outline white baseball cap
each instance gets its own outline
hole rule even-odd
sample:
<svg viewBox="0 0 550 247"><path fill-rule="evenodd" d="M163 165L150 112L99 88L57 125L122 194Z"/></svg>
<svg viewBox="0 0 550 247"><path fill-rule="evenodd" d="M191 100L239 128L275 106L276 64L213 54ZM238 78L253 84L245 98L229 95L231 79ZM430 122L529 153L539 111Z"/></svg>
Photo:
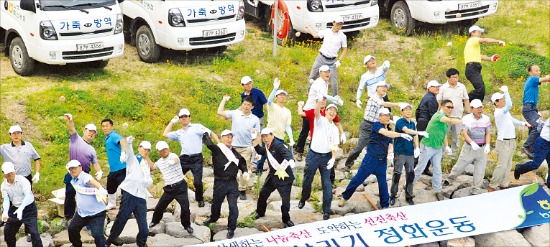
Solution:
<svg viewBox="0 0 550 247"><path fill-rule="evenodd" d="M97 129L96 125L95 125L91 123L89 124L87 124L84 129L96 131L97 133Z"/></svg>
<svg viewBox="0 0 550 247"><path fill-rule="evenodd" d="M391 113L388 108L383 107L378 110L378 115L383 115L381 114L387 115L391 115Z"/></svg>
<svg viewBox="0 0 550 247"><path fill-rule="evenodd" d="M288 93L286 91L282 90L277 90L275 94L275 96L278 96L280 94L286 94L284 95L288 96Z"/></svg>
<svg viewBox="0 0 550 247"><path fill-rule="evenodd" d="M179 112L178 116L180 117L184 115L189 116L191 115L189 110L186 108L182 108Z"/></svg>
<svg viewBox="0 0 550 247"><path fill-rule="evenodd" d="M364 64L366 64L369 60L374 59L375 59L375 56L369 55L367 55L364 59Z"/></svg>
<svg viewBox="0 0 550 247"><path fill-rule="evenodd" d="M2 172L5 174L12 173L10 172L15 172L14 164L11 162L4 162L2 166Z"/></svg>
<svg viewBox="0 0 550 247"><path fill-rule="evenodd" d="M323 65L319 68L319 72L328 71L330 71L330 69L328 65Z"/></svg>
<svg viewBox="0 0 550 247"><path fill-rule="evenodd" d="M333 22L338 23L344 23L343 17L338 15L334 17Z"/></svg>
<svg viewBox="0 0 550 247"><path fill-rule="evenodd" d="M376 87L383 86L387 87L388 89L390 86L390 85L384 81L379 81L378 83L377 81Z"/></svg>
<svg viewBox="0 0 550 247"><path fill-rule="evenodd" d="M338 111L338 107L334 104L330 104L324 109L327 110L330 108L335 108L336 110L337 111Z"/></svg>
<svg viewBox="0 0 550 247"><path fill-rule="evenodd" d="M233 135L231 131L226 129L227 130L223 130L221 134L221 137L228 135Z"/></svg>
<svg viewBox="0 0 550 247"><path fill-rule="evenodd" d="M483 106L482 102L480 101L482 100L476 99L472 100L470 103L470 107L474 108L478 108Z"/></svg>
<svg viewBox="0 0 550 247"><path fill-rule="evenodd" d="M469 28L469 33L471 33L475 31L479 31L483 33L484 31L485 30L476 25L474 25Z"/></svg>
<svg viewBox="0 0 550 247"><path fill-rule="evenodd" d="M413 109L413 106L411 104L405 103L406 104L401 104L400 109L401 111L405 109L407 107L411 107L409 108Z"/></svg>
<svg viewBox="0 0 550 247"><path fill-rule="evenodd" d="M494 103L498 100L503 98L505 95L499 92L494 93L491 97L491 101Z"/></svg>
<svg viewBox="0 0 550 247"><path fill-rule="evenodd" d="M250 76L245 76L241 78L241 84L244 85L249 83L253 81Z"/></svg>
<svg viewBox="0 0 550 247"><path fill-rule="evenodd" d="M274 131L270 128L268 127L261 130L261 135L266 135L274 133L272 132Z"/></svg>
<svg viewBox="0 0 550 247"><path fill-rule="evenodd" d="M158 151L162 151L161 150L169 148L169 145L164 141L160 141L156 143L156 148Z"/></svg>
<svg viewBox="0 0 550 247"><path fill-rule="evenodd" d="M11 126L9 129L9 134L11 134L15 132L22 132L22 130L20 126L18 125L13 125L15 126Z"/></svg>
<svg viewBox="0 0 550 247"><path fill-rule="evenodd" d="M66 165L66 169L69 170L70 168L77 167L81 166L81 163L77 160L70 160Z"/></svg>
<svg viewBox="0 0 550 247"><path fill-rule="evenodd" d="M141 147L145 149L151 150L151 146L152 146L150 142L148 141L143 141L138 145Z"/></svg>
<svg viewBox="0 0 550 247"><path fill-rule="evenodd" d="M429 89L431 87L439 87L442 85L440 84L435 80L430 80L432 81L429 81L426 88Z"/></svg>

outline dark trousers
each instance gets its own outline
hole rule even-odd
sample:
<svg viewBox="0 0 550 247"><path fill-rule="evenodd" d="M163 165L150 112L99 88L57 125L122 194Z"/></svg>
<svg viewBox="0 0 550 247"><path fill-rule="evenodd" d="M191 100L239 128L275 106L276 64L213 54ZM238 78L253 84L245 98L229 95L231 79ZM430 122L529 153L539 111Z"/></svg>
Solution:
<svg viewBox="0 0 550 247"><path fill-rule="evenodd" d="M266 211L267 204L267 200L273 191L277 190L278 191L282 199L281 211L282 215L282 221L285 223L290 220L290 216L289 212L290 208L290 198L292 183L289 183L285 185L278 185L270 181L266 181L261 189L257 203L257 207L256 211L260 216L264 216Z"/></svg>
<svg viewBox="0 0 550 247"><path fill-rule="evenodd" d="M470 102L475 99L480 99L483 103L483 101L485 94L485 86L482 75L481 74L482 67L480 63L476 62L471 62L466 64L465 73L466 78L471 82L474 88L475 89L468 93Z"/></svg>
<svg viewBox="0 0 550 247"><path fill-rule="evenodd" d="M332 158L332 153L321 154L315 152L310 149L306 157L306 167L304 173L304 178L302 186L301 201L305 201L309 199L311 195L311 185L315 175L316 171L319 170L321 177L323 196L323 204L322 202L323 213L330 213L330 209L332 198L332 188L330 178L330 171L327 167L327 162Z"/></svg>
<svg viewBox="0 0 550 247"><path fill-rule="evenodd" d="M370 140L371 129L373 123L363 119L360 124L359 131L360 132L359 139L357 145L349 154L348 158L347 158L345 163L346 167L352 167L354 162L360 154L362 151L368 144Z"/></svg>
<svg viewBox="0 0 550 247"><path fill-rule="evenodd" d="M525 104L522 109L522 114L528 123L532 126L529 130L529 134L527 139L523 145L526 148L532 152L534 152L534 151L533 147L535 142L540 135L540 134L537 128L538 126L537 120L540 118L538 114L538 109L537 109L535 104L532 104L528 103L530 104Z"/></svg>
<svg viewBox="0 0 550 247"><path fill-rule="evenodd" d="M407 199L412 198L413 190L413 183L415 175L414 172L414 156L398 154L396 157L393 176L392 178L391 195L392 197L396 197L398 190L399 183L403 166L405 167L406 181L405 191Z"/></svg>
<svg viewBox="0 0 550 247"><path fill-rule="evenodd" d="M306 141L310 131L310 127L309 122L306 118L302 118L302 127L298 140L296 144L296 150L294 150L298 153L302 153L303 154L305 150L304 151Z"/></svg>
<svg viewBox="0 0 550 247"><path fill-rule="evenodd" d="M235 230L237 226L237 220L239 213L239 211L237 203L237 199L239 195L238 184L237 179L223 180L215 178L214 182L213 197L211 209L211 214L210 219L214 222L219 219L221 210L221 205L226 197L228 202L229 207L228 228L230 230Z"/></svg>
<svg viewBox="0 0 550 247"><path fill-rule="evenodd" d="M76 208L76 201L75 196L76 198L76 192L74 188L70 182L72 178L69 173L67 173L64 178L64 182L66 186L64 204L64 215L66 219L70 219L74 216Z"/></svg>
<svg viewBox="0 0 550 247"><path fill-rule="evenodd" d="M342 197L347 200L352 196L358 186L362 184L369 175L373 174L376 176L379 190L380 200L380 206L383 208L389 208L389 196L387 182L386 180L387 162L386 158L380 159L375 158L367 153L365 156L357 173L352 179L348 185L346 189L342 194Z"/></svg>
<svg viewBox="0 0 550 247"><path fill-rule="evenodd" d="M180 220L182 225L185 227L189 227L191 223L190 222L190 213L188 196L187 192L188 188L186 181L183 180L179 182L172 185L168 185L163 188L164 192L158 202L154 210L152 221L154 223L159 223L163 216L164 211L168 206L174 199L180 204L181 210Z"/></svg>
<svg viewBox="0 0 550 247"><path fill-rule="evenodd" d="M82 217L76 212L68 228L69 241L71 242L74 247L81 247L82 245L81 237L80 232L84 226L90 225L92 236L94 240L96 247L104 247L105 245L104 225L106 214L106 210L92 216Z"/></svg>
<svg viewBox="0 0 550 247"><path fill-rule="evenodd" d="M550 165L550 142L545 140L539 136L535 142L533 150L534 150L533 156L533 160L527 162L523 164L517 164L516 166L518 171L520 171L520 174L526 173L533 170L537 170L545 159ZM549 175L546 182L548 187L550 185L550 175Z"/></svg>
<svg viewBox="0 0 550 247"><path fill-rule="evenodd" d="M142 247L146 245L147 238L149 233L147 222L147 207L146 200L142 198L137 197L129 193L125 192L122 193L121 206L115 220L110 232L107 242L109 244L113 243L114 240L119 237L123 230L128 220L133 213L136 219L138 225L139 231L136 238L136 246Z"/></svg>
<svg viewBox="0 0 550 247"><path fill-rule="evenodd" d="M204 191L202 179L203 171L203 164L204 160L202 155L200 152L199 154L189 155L180 155L180 161L182 168L183 173L185 174L189 171L191 171L194 179L193 184L195 188L195 201L204 201L203 194L203 189Z"/></svg>
<svg viewBox="0 0 550 247"><path fill-rule="evenodd" d="M8 247L16 247L16 235L20 228L23 223L26 229L31 236L32 246L35 247L43 247L38 230L37 219L37 209L36 205L33 201L31 204L27 205L23 211L23 216L20 221L15 214L15 212L18 208L11 205L8 212L8 219L5 224L4 229L4 238Z"/></svg>
<svg viewBox="0 0 550 247"><path fill-rule="evenodd" d="M115 194L119 186L124 180L126 176L126 168L113 172L108 173L107 181L107 188L108 194Z"/></svg>

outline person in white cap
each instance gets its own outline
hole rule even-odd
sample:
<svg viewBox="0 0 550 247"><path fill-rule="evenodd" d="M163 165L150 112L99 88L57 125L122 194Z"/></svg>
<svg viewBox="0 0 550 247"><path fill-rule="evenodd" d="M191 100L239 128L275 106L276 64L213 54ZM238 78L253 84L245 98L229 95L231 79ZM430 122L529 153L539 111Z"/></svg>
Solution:
<svg viewBox="0 0 550 247"><path fill-rule="evenodd" d="M91 230L91 234L94 239L96 247L105 247L105 242L104 227L106 215L106 207L105 203L107 192L98 181L94 179L91 175L83 171L81 164L78 160L71 160L66 164L66 168L69 172L72 178L71 183L77 193L76 199L77 201L77 209L75 214L68 227L69 240L73 246L80 247L82 244L80 232L81 232L82 228L89 225Z"/></svg>
<svg viewBox="0 0 550 247"><path fill-rule="evenodd" d="M117 190L119 186L125 178L126 174L126 164L125 162L127 158L126 151L126 139L124 138L114 130L114 125L112 119L106 118L101 121L102 130L105 136L105 146L110 170L107 179L107 189L109 193L108 200L107 210L110 210L116 207L116 203L118 195Z"/></svg>
<svg viewBox="0 0 550 247"><path fill-rule="evenodd" d="M473 164L474 168L473 177L473 187L471 191L472 195L480 194L482 191L483 181L490 148L491 134L490 135L491 125L490 119L487 115L483 114L483 104L479 99L475 99L470 102L471 113L466 115L462 118L462 122L471 127L462 129L462 135L464 139L464 144L457 162L453 167L447 179L443 182L443 186L448 186L462 173L469 164Z"/></svg>
<svg viewBox="0 0 550 247"><path fill-rule="evenodd" d="M417 123L417 130L421 131L425 131L427 127L430 120L433 116L439 109L440 101L438 104L437 98L440 88L441 84L434 80L428 82L426 87L428 92L424 95L415 112L415 115ZM430 176L432 176L432 173L429 169L431 162L428 162L424 171L423 170L423 174ZM418 163L418 160L415 160L415 168ZM422 141L422 136L420 136L418 141Z"/></svg>
<svg viewBox="0 0 550 247"><path fill-rule="evenodd" d="M362 103L361 99L362 93L365 87L367 87L367 91L368 97L372 97L376 94L377 82L386 80L386 75L390 67L390 63L388 59L379 67L377 67L375 56L367 55L364 59L363 63L367 70L361 77L357 91L356 96L356 104L358 108L361 108ZM387 95L383 96L384 101L389 101Z"/></svg>
<svg viewBox="0 0 550 247"><path fill-rule="evenodd" d="M474 88L469 94L469 100L478 99L483 101L485 94L485 86L481 72L482 68L481 62L482 60L486 61L497 62L500 57L499 55L486 56L481 54L480 47L480 43L497 43L501 46L506 46L504 41L491 38L482 38L483 29L476 25L469 27L469 38L466 43L464 49L465 75L467 79L471 82Z"/></svg>
<svg viewBox="0 0 550 247"><path fill-rule="evenodd" d="M359 129L359 140L355 148L350 152L348 157L345 162L345 171L349 172L354 163L354 162L362 151L369 143L371 135L371 128L373 124L379 120L379 116L378 112L381 108L398 107L399 105L405 103L396 103L388 102L384 101L384 97L387 93L389 86L385 81L379 81L376 85L376 94L372 95L367 102L367 105L365 109L363 119L360 124Z"/></svg>
<svg viewBox="0 0 550 247"><path fill-rule="evenodd" d="M253 218L257 219L265 216L267 204L267 200L273 191L277 190L282 198L281 210L283 226L284 228L294 226L294 223L291 221L289 212L290 208L290 196L293 182L295 178L292 170L295 166L295 162L289 149L286 148L283 142L279 140L274 136L274 131L268 127L261 131L261 138L266 147L262 147L259 141L255 141L254 146L257 153L268 156L269 173L260 191L256 211Z"/></svg>
<svg viewBox="0 0 550 247"><path fill-rule="evenodd" d="M386 108L380 108L377 113L379 120L372 124L372 128L370 133L369 144L367 147L367 152L356 175L353 177L343 193L338 205L339 207L343 207L348 199L349 200L358 186L362 184L369 175L374 174L376 177L379 189L380 203L381 208L389 208L389 198L388 187L386 179L388 157L391 157L393 153L393 147L392 140L395 138L402 138L409 142L413 140L412 136L408 134L395 132L391 130L390 126L391 112Z"/></svg>
<svg viewBox="0 0 550 247"><path fill-rule="evenodd" d="M151 150L151 143L147 141L142 141L138 148L139 156L142 160L138 161L137 154L135 157L132 145L134 139L133 135L126 138L127 142L127 153L128 157L126 162L127 164L126 172L127 172L125 180L121 183L120 187L123 192L122 194L121 205L106 242L106 246L110 246L121 234L128 220L133 214L137 222L139 231L136 237L136 245L140 247L146 246L147 239L149 232L147 221L147 199L149 195L148 188L153 182L150 167L155 165L149 157Z"/></svg>
<svg viewBox="0 0 550 247"><path fill-rule="evenodd" d="M191 171L194 179L193 184L195 188L195 199L197 202L199 207L204 207L203 188L202 175L203 177L203 167L204 159L202 153L203 149L202 140L202 134L207 133L217 142L219 142L218 136L212 131L201 124L195 123L191 124L191 116L190 112L187 108L183 108L179 111L178 115L173 118L166 127L163 134L167 139L178 141L181 146L180 160L182 168L182 172L185 174L189 171ZM182 124L182 128L172 132L172 127L179 122Z"/></svg>
<svg viewBox="0 0 550 247"><path fill-rule="evenodd" d="M514 171L514 177L517 181L521 175L530 171L536 171L540 167L544 160L546 160L547 164L550 163L550 117L544 122L539 136L535 142L533 150L534 150L534 159L525 163L521 164L516 164ZM549 171L547 171L546 182L547 187L550 188L550 180Z"/></svg>
<svg viewBox="0 0 550 247"><path fill-rule="evenodd" d="M415 175L414 183L418 180L430 160L433 168L432 184L432 188L438 200L444 200L444 196L441 190L442 180L441 162L443 157L443 150L445 146L445 153L451 153L452 151L447 142L446 135L448 128L448 124L462 124L461 119L456 119L449 117L454 107L452 101L448 100L443 100L441 103L441 110L434 114L427 126L426 131L429 135L429 138L422 138L420 148L420 154L418 159L418 163L414 171Z"/></svg>
<svg viewBox="0 0 550 247"><path fill-rule="evenodd" d="M255 139L260 138L258 134L260 130L260 126L258 118L250 112L254 107L254 99L250 96L245 97L243 100L240 108L235 110L225 110L225 104L230 98L229 96L225 95L219 105L217 114L225 118L231 118L232 122L231 132L233 137L232 142L232 146L245 160L247 164L247 170L251 170L251 162L253 155L252 141ZM242 200L246 200L246 192L248 185L242 173L239 176L239 189L240 193L239 198Z"/></svg>
<svg viewBox="0 0 550 247"><path fill-rule="evenodd" d="M101 180L103 173L101 169L95 148L90 143L95 139L97 132L97 127L92 123L87 124L84 128L82 137L79 135L75 128L74 119L71 114L65 114L67 121L67 126L70 134L69 151L69 156L70 160L78 160L82 166L83 171L89 174L91 173L91 168L90 164L92 164L96 172L95 177L98 181ZM64 182L66 186L65 190L64 209L65 223L67 223L74 215L76 207L76 192L71 183L72 178L68 171L64 178Z"/></svg>
<svg viewBox="0 0 550 247"><path fill-rule="evenodd" d="M1 185L1 192L3 200L3 206L2 221L6 223L3 230L4 234L4 239L9 247L16 246L16 235L23 223L31 237L32 247L43 247L38 230L37 217L37 209L31 187L31 183L24 177L17 174L14 164L10 162L4 162L2 166L2 171L4 175L4 180Z"/></svg>
<svg viewBox="0 0 550 247"><path fill-rule="evenodd" d="M498 187L501 189L506 189L509 185L509 173L512 167L513 156L516 148L516 134L514 125L522 125L529 128L532 126L527 122L520 121L512 117L510 113L512 106L512 101L508 91L508 86L503 86L499 89L504 93L496 92L491 96L491 100L495 106L494 116L495 118L495 123L497 130L497 138L495 148L497 155L497 165L494 170L489 185L488 192L493 192Z"/></svg>
<svg viewBox="0 0 550 247"><path fill-rule="evenodd" d="M220 218L221 206L226 197L229 206L228 229L227 236L228 240L234 236L234 232L237 226L237 221L239 213L239 209L237 203L237 199L239 196L239 185L237 181L237 175L240 170L243 175L244 179L248 181L249 177L246 161L236 149L232 146L233 138L233 133L229 130L224 130L221 134L221 142L216 145L207 134L203 134L203 141L207 147L211 150L214 173L214 178L213 197L211 210L211 214L203 223L203 225L208 225L215 222Z"/></svg>
<svg viewBox="0 0 550 247"><path fill-rule="evenodd" d="M347 38L342 29L344 22L342 16L336 16L332 23L332 28L318 31L306 24L306 28L314 38L319 38L323 39L323 43L315 60L312 66L309 78L309 86L319 77L318 69L323 65L329 66L332 72L330 77L332 96L338 95L338 76L337 69L346 55L347 51ZM338 52L342 48L342 53L338 56Z"/></svg>
<svg viewBox="0 0 550 247"><path fill-rule="evenodd" d="M188 188L186 180L181 168L179 157L170 151L168 144L164 141L160 141L156 143L156 148L160 155L160 157L154 164L150 164L151 170L159 170L161 173L165 183L163 190L164 191L155 207L152 219L148 227L153 228L160 222L163 217L163 213L170 203L175 200L180 204L181 210L180 221L185 230L190 234L192 234L194 230L191 225L188 193L187 195Z"/></svg>
<svg viewBox="0 0 550 247"><path fill-rule="evenodd" d="M258 117L260 124L260 129L263 128L264 122L264 107L268 107L267 106L268 101L263 91L257 88L253 87L253 81L250 76L245 76L241 78L241 84L244 90L241 94L241 103L245 97L250 96L254 99L254 106L251 111L254 115Z"/></svg>

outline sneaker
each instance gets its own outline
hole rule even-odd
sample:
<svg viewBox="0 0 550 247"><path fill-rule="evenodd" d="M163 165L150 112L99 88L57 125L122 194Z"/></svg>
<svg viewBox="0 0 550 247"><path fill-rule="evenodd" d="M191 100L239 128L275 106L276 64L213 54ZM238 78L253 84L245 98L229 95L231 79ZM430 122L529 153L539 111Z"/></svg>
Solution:
<svg viewBox="0 0 550 247"><path fill-rule="evenodd" d="M436 195L436 197L438 201L443 201L445 198L442 192L437 192Z"/></svg>
<svg viewBox="0 0 550 247"><path fill-rule="evenodd" d="M239 199L242 200L246 200L247 199L246 192L244 191L240 191Z"/></svg>
<svg viewBox="0 0 550 247"><path fill-rule="evenodd" d="M340 207L342 207L346 204L347 200L343 198L340 198L338 205Z"/></svg>
<svg viewBox="0 0 550 247"><path fill-rule="evenodd" d="M529 159L533 160L531 159L533 159L533 155L531 151L529 151L529 149L525 147L521 147L520 151L521 149L521 153L522 151L528 158Z"/></svg>
<svg viewBox="0 0 550 247"><path fill-rule="evenodd" d="M302 161L303 159L303 153L296 152L294 156L294 157L296 160L297 161Z"/></svg>

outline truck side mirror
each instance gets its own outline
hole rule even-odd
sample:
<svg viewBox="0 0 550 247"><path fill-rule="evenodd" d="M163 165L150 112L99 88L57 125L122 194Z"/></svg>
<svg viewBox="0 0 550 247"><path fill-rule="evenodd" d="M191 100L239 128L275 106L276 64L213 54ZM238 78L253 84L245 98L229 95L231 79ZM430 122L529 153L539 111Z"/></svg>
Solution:
<svg viewBox="0 0 550 247"><path fill-rule="evenodd" d="M27 11L32 11L30 12L36 13L36 8L35 1L33 0L20 0L20 8Z"/></svg>

